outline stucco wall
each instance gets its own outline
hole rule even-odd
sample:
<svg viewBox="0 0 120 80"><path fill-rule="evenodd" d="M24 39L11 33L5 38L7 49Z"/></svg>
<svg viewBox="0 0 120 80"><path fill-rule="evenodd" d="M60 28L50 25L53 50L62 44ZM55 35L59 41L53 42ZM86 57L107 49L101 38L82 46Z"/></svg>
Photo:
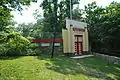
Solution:
<svg viewBox="0 0 120 80"><path fill-rule="evenodd" d="M68 31L64 29L62 29L62 33L63 41L63 51L64 53L68 53Z"/></svg>

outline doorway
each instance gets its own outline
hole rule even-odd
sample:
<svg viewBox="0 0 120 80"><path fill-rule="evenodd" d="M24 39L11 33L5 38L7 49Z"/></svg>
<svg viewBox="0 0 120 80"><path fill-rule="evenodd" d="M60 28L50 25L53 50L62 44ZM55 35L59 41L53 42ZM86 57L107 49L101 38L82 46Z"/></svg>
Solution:
<svg viewBox="0 0 120 80"><path fill-rule="evenodd" d="M75 38L75 44L74 42L75 46L75 54L78 55L82 55L83 51L83 42L82 38L83 40L83 35L76 35L74 36Z"/></svg>

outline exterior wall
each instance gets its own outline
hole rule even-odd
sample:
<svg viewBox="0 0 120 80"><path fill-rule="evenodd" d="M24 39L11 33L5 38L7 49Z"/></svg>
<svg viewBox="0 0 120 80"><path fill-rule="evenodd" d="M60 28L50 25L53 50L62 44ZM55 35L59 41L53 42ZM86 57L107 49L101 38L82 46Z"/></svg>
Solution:
<svg viewBox="0 0 120 80"><path fill-rule="evenodd" d="M63 47L64 53L75 53L75 39L74 35L83 35L82 41L83 43L83 51L88 51L88 45L89 47L88 42L88 33L86 28L84 27L87 27L87 23L83 22L76 21L74 20L66 19L66 26L67 30L62 30L63 35L62 33L63 37ZM76 30L76 28L78 29L80 30ZM73 30L74 27L74 32ZM84 30L85 28L85 32Z"/></svg>
<svg viewBox="0 0 120 80"><path fill-rule="evenodd" d="M85 32L83 32L83 51L85 51L85 43L86 45L85 38Z"/></svg>
<svg viewBox="0 0 120 80"><path fill-rule="evenodd" d="M63 51L64 53L68 53L68 31L64 29L62 29L62 33L63 41Z"/></svg>
<svg viewBox="0 0 120 80"><path fill-rule="evenodd" d="M72 31L71 30L71 26L69 26L68 31L68 53L71 53L71 44L72 40L71 39Z"/></svg>
<svg viewBox="0 0 120 80"><path fill-rule="evenodd" d="M74 34L73 27L70 27L71 33L71 46L70 44L71 48L71 53L74 53L75 52L74 41Z"/></svg>
<svg viewBox="0 0 120 80"><path fill-rule="evenodd" d="M88 38L88 32L86 28L85 30L85 34L84 32L85 38L85 51L89 51L89 47Z"/></svg>
<svg viewBox="0 0 120 80"><path fill-rule="evenodd" d="M74 31L72 30L73 27L70 28L70 33L69 34L70 34L70 38L69 39L70 39L70 44L68 43L68 31L66 30L63 31L63 46L65 46L63 47L64 48L64 53L74 53L75 52L75 44L74 43L75 42L74 35L83 35L83 39L82 40L83 41L83 51L88 51L88 47L89 45L88 45L88 33L86 29L85 32L82 31ZM68 46L70 46L68 47ZM69 48L69 49L68 49Z"/></svg>

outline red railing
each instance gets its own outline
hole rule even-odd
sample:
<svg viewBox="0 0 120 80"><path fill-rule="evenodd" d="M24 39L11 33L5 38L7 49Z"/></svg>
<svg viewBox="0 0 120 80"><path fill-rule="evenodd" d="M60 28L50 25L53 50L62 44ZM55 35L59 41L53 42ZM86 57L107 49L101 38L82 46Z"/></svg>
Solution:
<svg viewBox="0 0 120 80"><path fill-rule="evenodd" d="M31 41L33 42L63 42L63 39L35 39L33 40Z"/></svg>

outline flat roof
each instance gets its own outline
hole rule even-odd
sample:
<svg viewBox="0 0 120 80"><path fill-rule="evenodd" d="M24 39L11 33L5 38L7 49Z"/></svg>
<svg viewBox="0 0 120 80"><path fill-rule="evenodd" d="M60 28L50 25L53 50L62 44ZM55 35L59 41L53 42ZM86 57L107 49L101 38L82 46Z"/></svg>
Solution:
<svg viewBox="0 0 120 80"><path fill-rule="evenodd" d="M66 18L66 26L67 28L70 27L71 24L74 28L83 28L87 27L87 23L86 22L82 22L77 20L71 19L73 20Z"/></svg>

